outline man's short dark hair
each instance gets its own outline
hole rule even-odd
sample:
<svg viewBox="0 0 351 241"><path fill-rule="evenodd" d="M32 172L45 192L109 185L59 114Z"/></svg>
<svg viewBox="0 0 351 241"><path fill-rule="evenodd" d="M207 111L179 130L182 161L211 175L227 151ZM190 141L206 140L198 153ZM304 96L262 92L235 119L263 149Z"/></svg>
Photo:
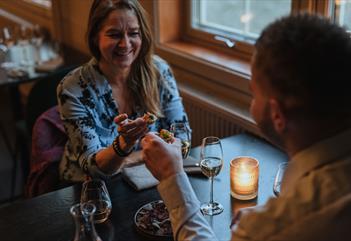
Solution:
<svg viewBox="0 0 351 241"><path fill-rule="evenodd" d="M282 18L272 23L264 29L256 44L255 66L265 77L260 80L258 75L258 84L265 79L268 81L268 86L271 88L282 103L288 98L293 99L296 105L290 108L286 108L286 113L302 115L310 117L325 118L334 116L343 117L351 117L351 92L348 86L351 81L351 40L350 36L345 29L320 16L305 14L298 14Z"/></svg>

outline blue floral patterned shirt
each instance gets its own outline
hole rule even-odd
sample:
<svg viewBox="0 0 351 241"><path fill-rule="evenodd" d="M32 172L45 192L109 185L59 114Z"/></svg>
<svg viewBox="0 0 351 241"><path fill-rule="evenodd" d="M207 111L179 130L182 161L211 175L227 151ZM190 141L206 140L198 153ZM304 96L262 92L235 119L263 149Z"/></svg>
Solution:
<svg viewBox="0 0 351 241"><path fill-rule="evenodd" d="M95 160L95 156L98 151L111 145L118 133L117 126L113 120L119 113L117 104L113 98L111 87L106 79L98 69L96 60L93 59L86 64L70 72L59 84L57 90L57 95L61 119L63 120L65 129L68 135L68 139L60 165L60 175L61 179L72 182L84 181L87 176L106 178L110 177L98 169ZM168 64L158 56L154 56L154 62L160 74L160 96L161 110L164 116L150 126L150 131L158 131L161 129L169 129L171 124L177 122L182 122L189 126L188 119L183 106L177 87L175 80ZM128 118L133 119L144 115L144 111L137 110Z"/></svg>

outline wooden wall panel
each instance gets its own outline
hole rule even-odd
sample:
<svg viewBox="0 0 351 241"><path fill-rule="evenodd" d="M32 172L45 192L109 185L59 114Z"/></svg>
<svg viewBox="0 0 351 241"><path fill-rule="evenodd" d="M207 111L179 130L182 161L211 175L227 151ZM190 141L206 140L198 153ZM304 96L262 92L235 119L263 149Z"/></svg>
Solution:
<svg viewBox="0 0 351 241"><path fill-rule="evenodd" d="M54 30L52 19L52 12L48 9L47 9L30 4L26 2L17 0L15 1L5 0L1 0L0 3L0 9L4 9L3 10L15 15L33 24L38 24L41 26L45 27L47 29L53 34Z"/></svg>
<svg viewBox="0 0 351 241"><path fill-rule="evenodd" d="M90 7L92 3L92 0L54 0L53 3L54 24L57 32L58 37L64 44L69 46L85 54L90 54L85 40L85 35L87 27L87 24Z"/></svg>

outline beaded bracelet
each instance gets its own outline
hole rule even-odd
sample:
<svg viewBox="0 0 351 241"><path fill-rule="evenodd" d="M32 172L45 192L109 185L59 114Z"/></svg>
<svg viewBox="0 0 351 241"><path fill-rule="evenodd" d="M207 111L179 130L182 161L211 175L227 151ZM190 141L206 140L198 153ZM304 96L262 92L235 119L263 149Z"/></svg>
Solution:
<svg viewBox="0 0 351 241"><path fill-rule="evenodd" d="M129 155L133 150L133 148L128 152L123 151L120 146L120 142L119 138L120 136L118 135L114 140L112 144L112 146L116 154L121 157L125 157Z"/></svg>

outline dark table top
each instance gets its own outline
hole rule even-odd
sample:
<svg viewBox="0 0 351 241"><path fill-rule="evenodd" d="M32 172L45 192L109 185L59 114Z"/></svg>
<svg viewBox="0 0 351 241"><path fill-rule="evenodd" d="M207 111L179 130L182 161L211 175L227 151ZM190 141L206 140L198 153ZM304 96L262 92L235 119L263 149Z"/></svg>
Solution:
<svg viewBox="0 0 351 241"><path fill-rule="evenodd" d="M234 211L240 208L245 207L264 204L273 194L272 187L275 173L280 162L287 161L287 157L284 153L265 142L250 135L242 134L222 139L224 155L224 166L219 175L215 178L214 187L214 199L223 204L225 210L222 214L212 217L206 217L220 240L230 240L230 235L229 225ZM79 202L81 185L78 184L28 200L22 201L0 208L0 234L1 240L72 240L75 228L69 209L72 204ZM145 240L146 238L137 232L133 222L134 213L143 205L149 202L160 198L156 188L140 191L136 191L123 181L122 176L118 175L107 184L112 202L112 212L109 218L105 223L96 225L97 231L103 240ZM241 201L234 199L230 196L229 167L229 161L237 156L252 156L258 159L260 163L259 186L259 193L256 199L249 201ZM200 201L206 203L209 199L209 180L201 175L190 175L190 181ZM192 149L191 155L198 158L199 147Z"/></svg>

